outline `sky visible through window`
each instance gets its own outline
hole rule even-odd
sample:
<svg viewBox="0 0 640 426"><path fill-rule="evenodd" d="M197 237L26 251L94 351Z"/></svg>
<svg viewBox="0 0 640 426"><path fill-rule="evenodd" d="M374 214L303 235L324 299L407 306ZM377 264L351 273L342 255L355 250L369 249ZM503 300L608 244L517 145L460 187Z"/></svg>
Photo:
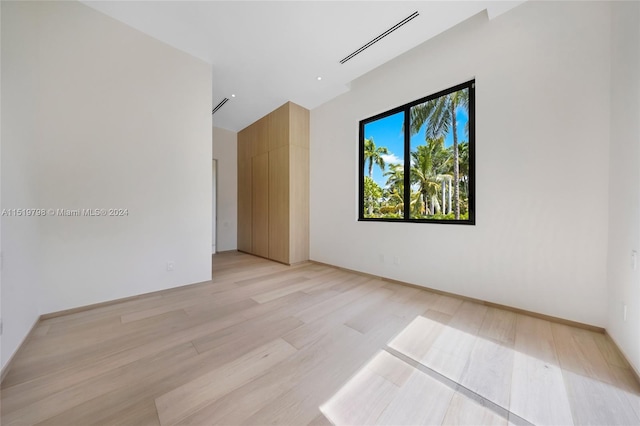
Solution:
<svg viewBox="0 0 640 426"><path fill-rule="evenodd" d="M474 81L469 81L391 110L360 122L360 164L363 168L359 183L359 220L408 221L421 221L443 223L475 224L474 178L473 173L475 143L474 109L475 105Z"/></svg>
<svg viewBox="0 0 640 426"><path fill-rule="evenodd" d="M390 164L403 164L404 154L404 139L403 130L404 112L399 112L384 118L368 123L364 127L364 133L365 139L373 138L376 146L382 146L388 148L389 154L383 156L386 166L387 171ZM459 107L456 113L457 123L457 133L458 141L466 141L465 128L468 121L467 111ZM411 149L414 150L416 146L425 144L425 132L426 126L422 126L419 132L411 137ZM383 176L383 173L379 167L373 167L373 180L382 188L386 187L387 178ZM445 148L449 148L453 143L453 132L448 132L445 138Z"/></svg>

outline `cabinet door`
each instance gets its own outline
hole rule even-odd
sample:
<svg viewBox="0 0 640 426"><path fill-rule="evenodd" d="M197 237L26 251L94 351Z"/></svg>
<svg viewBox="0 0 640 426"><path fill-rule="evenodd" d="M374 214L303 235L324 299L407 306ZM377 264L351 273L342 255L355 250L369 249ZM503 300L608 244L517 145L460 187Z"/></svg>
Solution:
<svg viewBox="0 0 640 426"><path fill-rule="evenodd" d="M290 263L298 263L309 259L309 150L304 147L293 145L290 148L289 173L290 202L289 209L289 230L290 234L289 243L289 255Z"/></svg>
<svg viewBox="0 0 640 426"><path fill-rule="evenodd" d="M269 123L269 150L272 151L278 148L288 146L289 144L289 113L290 103L288 102L272 112L268 115Z"/></svg>
<svg viewBox="0 0 640 426"><path fill-rule="evenodd" d="M252 165L251 156L252 150L251 129L246 129L238 133L238 145L237 149L238 153L237 174L238 183L237 190L238 225L237 232L237 244L238 250L250 253L252 252L252 193L251 189L252 185Z"/></svg>
<svg viewBox="0 0 640 426"><path fill-rule="evenodd" d="M252 158L252 253L264 257L269 257L269 154L266 152Z"/></svg>
<svg viewBox="0 0 640 426"><path fill-rule="evenodd" d="M284 263L290 263L289 248L289 146L283 146L269 152L269 258Z"/></svg>
<svg viewBox="0 0 640 426"><path fill-rule="evenodd" d="M255 157L262 154L267 153L269 149L269 120L267 115L254 123L250 126L253 131L255 136L253 140L252 152L252 156Z"/></svg>

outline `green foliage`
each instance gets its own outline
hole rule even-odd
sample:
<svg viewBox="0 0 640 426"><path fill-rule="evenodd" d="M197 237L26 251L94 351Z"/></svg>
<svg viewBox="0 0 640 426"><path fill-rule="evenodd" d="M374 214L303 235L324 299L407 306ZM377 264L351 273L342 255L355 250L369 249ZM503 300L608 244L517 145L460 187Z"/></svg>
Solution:
<svg viewBox="0 0 640 426"><path fill-rule="evenodd" d="M426 145L419 145L411 154L412 159L411 176L411 183L417 186L419 194L421 198L417 214L431 214L435 212L436 208L435 198L441 189L441 185L438 182L438 176L437 171L443 166L435 161L442 158L441 154L444 150L444 138L442 137L435 140L429 140Z"/></svg>
<svg viewBox="0 0 640 426"><path fill-rule="evenodd" d="M399 164L390 164L389 171L384 174L387 178L387 188L384 195L385 201L385 205L379 210L383 214L389 214L393 213L402 216L404 208L404 166Z"/></svg>
<svg viewBox="0 0 640 426"><path fill-rule="evenodd" d="M469 101L469 92L466 88L458 91L436 98L416 106L411 109L411 134L417 134L424 124L426 125L425 132L427 147L431 140L435 140L446 137L451 129L453 137L453 185L454 189L453 194L454 211L456 212L456 217L460 218L461 207L460 186L461 177L460 174L460 152L457 139L457 128L456 113L459 107L468 109ZM435 206L432 206L432 211L428 212L428 193L423 186L421 189L423 196L426 210L425 213L434 213ZM466 131L468 136L468 127Z"/></svg>
<svg viewBox="0 0 640 426"><path fill-rule="evenodd" d="M364 144L365 175L364 198L365 217L376 218L403 219L405 212L405 190L410 190L410 217L414 219L457 220L468 220L469 174L469 143L465 141L458 141L458 132L453 133L453 145L445 148L445 139L456 127L456 114L459 108L468 108L469 94L468 89L463 89L410 108L410 134L415 135L425 128L425 143L412 147L410 162L410 188L405 188L404 164L385 164L383 157L390 152L383 146L377 147L372 138L365 139ZM383 189L372 179L374 166L378 166L387 180Z"/></svg>
<svg viewBox="0 0 640 426"><path fill-rule="evenodd" d="M455 219L455 215L452 211L451 213L445 214L438 213L433 215L422 215L415 218L423 219L444 220L457 220ZM460 215L460 219L458 220L468 220L468 212L465 213Z"/></svg>
<svg viewBox="0 0 640 426"><path fill-rule="evenodd" d="M378 184L371 178L365 175L364 180L364 205L365 211L367 211L369 216L371 216L375 210L379 207L382 196L382 190Z"/></svg>
<svg viewBox="0 0 640 426"><path fill-rule="evenodd" d="M379 209L380 214L386 217L389 215L402 215L402 205L391 205L387 204L382 206Z"/></svg>
<svg viewBox="0 0 640 426"><path fill-rule="evenodd" d="M455 220L455 216L453 212L452 213L444 214L439 213L429 217L430 219L443 220Z"/></svg>
<svg viewBox="0 0 640 426"><path fill-rule="evenodd" d="M371 179L373 175L373 166L374 164L378 165L383 172L385 168L385 162L382 156L389 153L387 147L376 147L374 142L373 137L364 140L364 153L365 165L368 161L368 174Z"/></svg>
<svg viewBox="0 0 640 426"><path fill-rule="evenodd" d="M404 217L403 215L395 213L388 213L390 214L386 214L383 216L379 216L383 218L399 219L403 219Z"/></svg>

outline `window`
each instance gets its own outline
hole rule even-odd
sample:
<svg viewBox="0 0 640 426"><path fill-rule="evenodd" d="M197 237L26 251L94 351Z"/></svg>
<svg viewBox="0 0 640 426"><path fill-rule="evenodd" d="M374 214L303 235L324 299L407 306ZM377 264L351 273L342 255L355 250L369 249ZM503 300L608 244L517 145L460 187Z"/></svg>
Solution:
<svg viewBox="0 0 640 426"><path fill-rule="evenodd" d="M467 224L475 224L474 154L475 150L475 84L472 80L359 122L359 160L360 168L359 191L359 221L392 221Z"/></svg>

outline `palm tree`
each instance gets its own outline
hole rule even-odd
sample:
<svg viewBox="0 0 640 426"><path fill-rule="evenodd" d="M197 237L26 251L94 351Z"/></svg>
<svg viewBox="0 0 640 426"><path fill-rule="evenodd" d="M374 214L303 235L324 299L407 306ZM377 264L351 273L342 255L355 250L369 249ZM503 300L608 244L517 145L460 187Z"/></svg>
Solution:
<svg viewBox="0 0 640 426"><path fill-rule="evenodd" d="M390 206L394 208L394 212L402 217L404 206L404 187L402 186L394 189L389 195L388 201Z"/></svg>
<svg viewBox="0 0 640 426"><path fill-rule="evenodd" d="M368 217L372 217L374 205L377 205L379 201L382 196L382 190L372 178L365 176L364 179L364 187L363 191L364 199L364 207L367 208Z"/></svg>
<svg viewBox="0 0 640 426"><path fill-rule="evenodd" d="M404 186L404 165L398 164L389 164L389 171L385 172L384 175L387 179L386 186L391 190Z"/></svg>
<svg viewBox="0 0 640 426"><path fill-rule="evenodd" d="M468 197L469 175L469 146L468 142L464 141L458 144L459 149L460 169L460 175L459 179L462 184L462 188L466 196Z"/></svg>
<svg viewBox="0 0 640 426"><path fill-rule="evenodd" d="M426 145L419 145L416 150L411 153L412 158L411 177L412 184L417 184L419 193L421 194L423 206L427 215L436 214L436 204L440 205L436 202L437 196L434 200L434 195L438 194L441 185L436 182L438 177L433 166L433 151L434 143ZM431 200L431 209L428 207Z"/></svg>
<svg viewBox="0 0 640 426"><path fill-rule="evenodd" d="M388 149L385 147L376 147L372 136L369 139L365 139L364 144L364 153L365 165L367 161L369 162L368 169L368 174L370 178L373 178L373 167L374 163L379 166L383 172L385 168L385 162L382 156L384 155L388 155Z"/></svg>
<svg viewBox="0 0 640 426"><path fill-rule="evenodd" d="M443 214L447 214L453 212L452 205L452 192L453 170L453 150L444 147L444 136L441 136L437 139L431 139L427 141L427 148L431 151L433 160L433 168L436 175L436 181L441 184L441 210ZM447 192L448 194L448 204L447 201Z"/></svg>
<svg viewBox="0 0 640 426"><path fill-rule="evenodd" d="M396 208L396 214L402 214L402 210L404 206L404 166L400 164L389 164L389 171L385 172L384 176L388 178L386 183L389 193L389 202L393 204Z"/></svg>
<svg viewBox="0 0 640 426"><path fill-rule="evenodd" d="M456 115L458 108L468 108L469 98L469 94L468 89L464 89L451 93L429 101L411 108L411 134L417 134L426 122L427 124L425 135L426 139L435 139L441 136L446 136L451 128L453 131L453 172L454 194L453 192L455 218L459 220L460 216L459 160L457 126L457 119Z"/></svg>
<svg viewBox="0 0 640 426"><path fill-rule="evenodd" d="M425 206L423 201L423 197L420 191L411 191L410 196L410 213L411 217L418 217L421 215L425 214L426 210L426 206Z"/></svg>
<svg viewBox="0 0 640 426"><path fill-rule="evenodd" d="M453 176L446 174L440 174L437 178L437 182L441 182L442 200L442 213L444 214L451 213L452 209L452 184ZM447 199L446 195L447 191L448 186L448 209L446 204Z"/></svg>

